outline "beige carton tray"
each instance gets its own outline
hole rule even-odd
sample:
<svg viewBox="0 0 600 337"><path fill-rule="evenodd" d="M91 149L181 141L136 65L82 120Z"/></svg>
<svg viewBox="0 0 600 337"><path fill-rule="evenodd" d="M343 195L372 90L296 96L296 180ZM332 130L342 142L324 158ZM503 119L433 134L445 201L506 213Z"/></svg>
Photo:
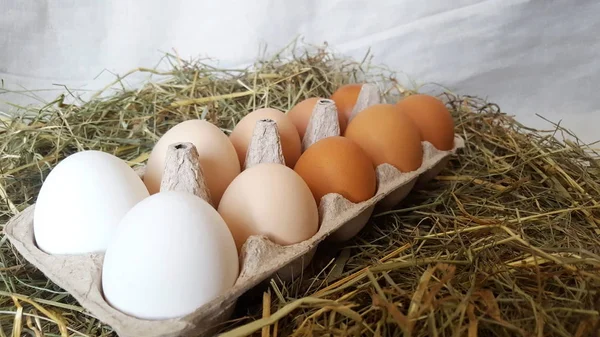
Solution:
<svg viewBox="0 0 600 337"><path fill-rule="evenodd" d="M287 246L277 245L263 236L251 236L242 248L240 256L240 273L235 285L224 294L186 316L167 320L144 320L129 316L111 307L105 300L102 293L101 278L103 254L94 254L63 256L54 256L41 251L35 244L33 228L34 204L9 221L5 227L5 233L12 244L28 261L40 270L53 282L68 292L90 313L104 323L109 325L122 337L144 336L149 337L206 336L214 334L214 327L230 318L238 298L247 291L275 274L283 278L290 278L300 274L302 269L311 259L318 245L324 240L346 240L357 234L367 223L374 209L389 209L406 197L416 184L421 184L434 177L445 167L451 155L464 146L464 140L456 135L453 149L449 151L440 151L427 142L423 142L424 161L417 171L403 173L387 163L376 168L378 186L376 193L370 200L354 204L335 192L324 196L319 205L320 228L312 238L299 243ZM256 164L269 160L268 153L281 156L278 134L274 141L278 144L268 144L269 140L263 140L261 159ZM277 134L275 123L267 119L263 126ZM265 155L265 147L275 146ZM184 143L190 146L196 151L191 143ZM270 134L263 129L262 134Z"/></svg>

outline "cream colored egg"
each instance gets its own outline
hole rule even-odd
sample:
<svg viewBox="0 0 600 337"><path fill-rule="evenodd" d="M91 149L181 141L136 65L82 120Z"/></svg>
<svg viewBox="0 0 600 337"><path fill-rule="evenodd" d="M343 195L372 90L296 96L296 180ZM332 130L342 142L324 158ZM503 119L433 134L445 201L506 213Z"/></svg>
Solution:
<svg viewBox="0 0 600 337"><path fill-rule="evenodd" d="M296 127L289 117L284 113L276 109L270 108L263 108L252 112L242 118L235 127L229 137L237 152L239 159L240 165L244 167L247 153L257 120L266 119L270 119L276 122L278 131L280 138L283 153L285 160L285 164L290 167L293 167L301 154L301 140L298 131Z"/></svg>
<svg viewBox="0 0 600 337"><path fill-rule="evenodd" d="M275 243L282 245L288 245L301 242L313 236L317 232L319 224L319 218L317 205L308 186L297 173L288 167L280 164L262 163L245 170L234 180L225 192L218 208L219 212L231 230L238 249L240 249L249 236L263 234Z"/></svg>
<svg viewBox="0 0 600 337"><path fill-rule="evenodd" d="M151 194L158 193L165 164L167 149L169 145L178 142L191 142L196 147L210 194L215 208L219 202L226 188L240 172L240 166L236 151L228 136L223 133L218 127L204 120L190 120L177 124L165 133L155 145L149 158L143 180Z"/></svg>

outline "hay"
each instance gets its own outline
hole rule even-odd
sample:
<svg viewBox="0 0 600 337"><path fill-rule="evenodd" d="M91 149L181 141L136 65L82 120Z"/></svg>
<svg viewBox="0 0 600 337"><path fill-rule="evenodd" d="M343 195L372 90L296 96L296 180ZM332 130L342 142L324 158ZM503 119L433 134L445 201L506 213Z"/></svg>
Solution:
<svg viewBox="0 0 600 337"><path fill-rule="evenodd" d="M456 120L456 131L467 140L467 146L427 188L413 192L396 210L374 215L366 229L347 244L323 246L303 276L288 284L275 279L241 298L234 317L220 328L228 337L252 334L259 336L590 336L599 335L600 245L600 166L590 147L575 141L558 141L558 132L568 132L557 125L552 131L538 131L524 128L494 105L477 98L446 93L444 97ZM244 114L266 105L286 111L301 99L312 96L329 96L339 85L360 80L388 80L387 96L406 91L393 80L394 74L382 68L367 76L370 65L336 58L325 49L306 51L286 61L279 56L255 64L255 70L220 70L199 62L188 62L169 56L175 67L163 78L134 91L123 90L104 97L100 95L80 106L64 104L62 98L43 107L22 107L19 116L3 120L5 130L0 133L1 160L0 164L1 223L34 202L43 178L52 166L69 154L82 149L98 149L118 155L134 166L146 160L154 142L172 125L190 118L206 118L228 132ZM17 254L3 237L1 243L0 336L28 334L35 336L110 336L113 332L84 311L69 295L49 282ZM157 72L151 69L136 69L143 72Z"/></svg>

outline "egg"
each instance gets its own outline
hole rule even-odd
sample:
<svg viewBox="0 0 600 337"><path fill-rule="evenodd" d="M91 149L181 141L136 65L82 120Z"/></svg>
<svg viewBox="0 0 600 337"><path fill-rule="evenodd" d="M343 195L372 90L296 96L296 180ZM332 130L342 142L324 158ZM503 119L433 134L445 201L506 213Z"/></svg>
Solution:
<svg viewBox="0 0 600 337"><path fill-rule="evenodd" d="M60 161L51 171L44 181L38 195L34 209L33 229L35 241L39 249L49 254L68 254L101 253L105 251L122 217L135 205L149 196L149 192L135 171L119 158L108 153L90 150L73 154Z"/></svg>
<svg viewBox="0 0 600 337"><path fill-rule="evenodd" d="M348 138L336 136L322 139L310 146L300 157L294 169L306 182L318 204L323 196L329 193L337 193L355 204L372 198L376 192L377 182L376 172L370 159L360 147Z"/></svg>
<svg viewBox="0 0 600 337"><path fill-rule="evenodd" d="M304 100L295 105L293 108L289 110L287 114L292 122L296 127L299 134L301 140L303 139L307 129L309 121L314 109L317 102L324 98L318 97L313 97ZM338 118L340 130L342 132L345 130L347 122L346 117L339 109L338 111Z"/></svg>
<svg viewBox="0 0 600 337"><path fill-rule="evenodd" d="M178 142L192 142L198 151L200 162L203 168L206 181L215 207L218 203L223 193L229 184L241 171L235 148L227 136L215 125L203 120L189 120L180 123L168 130L155 144L149 157L143 179L148 189L151 194L158 193L165 165L166 152L169 145Z"/></svg>
<svg viewBox="0 0 600 337"><path fill-rule="evenodd" d="M223 219L211 205L194 194L178 191L162 191L145 199L133 207L120 221L114 239L106 251L102 268L102 288L106 301L114 308L128 315L142 319L155 320L170 319L184 316L221 295L233 286L239 274L239 261L236 247L232 235Z"/></svg>
<svg viewBox="0 0 600 337"><path fill-rule="evenodd" d="M348 124L359 112L372 105L381 103L381 98L379 90L375 84L369 83L365 83L363 84L348 84L340 87L332 94L331 98L335 103L338 110L345 117Z"/></svg>
<svg viewBox="0 0 600 337"><path fill-rule="evenodd" d="M250 113L242 118L236 125L229 137L236 150L240 166L244 167L246 155L252 136L256 122L262 119L270 119L276 122L281 142L282 149L286 165L293 168L301 153L301 140L296 128L288 116L284 113L276 109L268 108L262 108Z"/></svg>
<svg viewBox="0 0 600 337"><path fill-rule="evenodd" d="M416 170L422 165L423 157L423 151L420 134L416 125L407 115L400 113L397 107L392 104L375 104L360 112L348 125L344 136L350 139L362 148L376 166L387 163L393 166L402 172L408 172Z"/></svg>
<svg viewBox="0 0 600 337"><path fill-rule="evenodd" d="M421 134L422 140L430 142L436 148L440 150L447 151L451 150L454 146L454 121L449 111L443 102L436 97L424 94L416 94L405 97L396 103L399 109L405 114L410 117L417 126Z"/></svg>
<svg viewBox="0 0 600 337"><path fill-rule="evenodd" d="M346 120L349 120L357 100L363 84L348 84L340 87L331 95L331 100L335 101L338 111L344 116Z"/></svg>
<svg viewBox="0 0 600 337"><path fill-rule="evenodd" d="M217 210L229 226L239 250L250 235L266 235L272 242L282 245L289 245L301 242L313 236L317 232L319 225L319 218L317 205L309 188L302 178L289 167L275 163L261 163L244 170L230 185L225 192Z"/></svg>

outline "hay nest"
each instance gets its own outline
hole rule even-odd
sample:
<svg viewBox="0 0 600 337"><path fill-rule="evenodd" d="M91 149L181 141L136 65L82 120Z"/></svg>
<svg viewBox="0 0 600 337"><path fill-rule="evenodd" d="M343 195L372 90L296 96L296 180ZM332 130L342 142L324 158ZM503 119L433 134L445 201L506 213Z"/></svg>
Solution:
<svg viewBox="0 0 600 337"><path fill-rule="evenodd" d="M275 279L241 297L235 316L220 329L227 336L436 336L595 336L599 335L600 285L600 167L591 149L570 136L571 141L557 138L564 130L558 126L549 131L535 131L519 124L496 105L477 98L446 93L442 95L456 120L456 132L466 139L466 147L428 187L414 191L396 210L374 215L369 224L356 238L342 245L322 247L304 274L289 284ZM62 97L42 107L20 107L15 117L4 119L0 139L1 158L0 210L2 223L34 202L41 183L49 170L68 154L85 149L96 149L115 154L134 166L144 162L155 141L173 125L185 119L205 118L229 132L238 120L253 109L268 106L285 111L304 98L315 96L327 97L342 84L357 81L386 81L385 95L408 94L394 79L394 72L335 57L325 48L298 50L294 47L288 60L278 54L242 71L218 70L199 61L187 62L168 54L174 68L165 74L148 68L135 71L160 74L160 80L150 82L138 90L123 90L98 96L79 105L67 105ZM0 335L63 336L111 336L112 330L85 312L72 298L14 252L4 236L1 242Z"/></svg>

